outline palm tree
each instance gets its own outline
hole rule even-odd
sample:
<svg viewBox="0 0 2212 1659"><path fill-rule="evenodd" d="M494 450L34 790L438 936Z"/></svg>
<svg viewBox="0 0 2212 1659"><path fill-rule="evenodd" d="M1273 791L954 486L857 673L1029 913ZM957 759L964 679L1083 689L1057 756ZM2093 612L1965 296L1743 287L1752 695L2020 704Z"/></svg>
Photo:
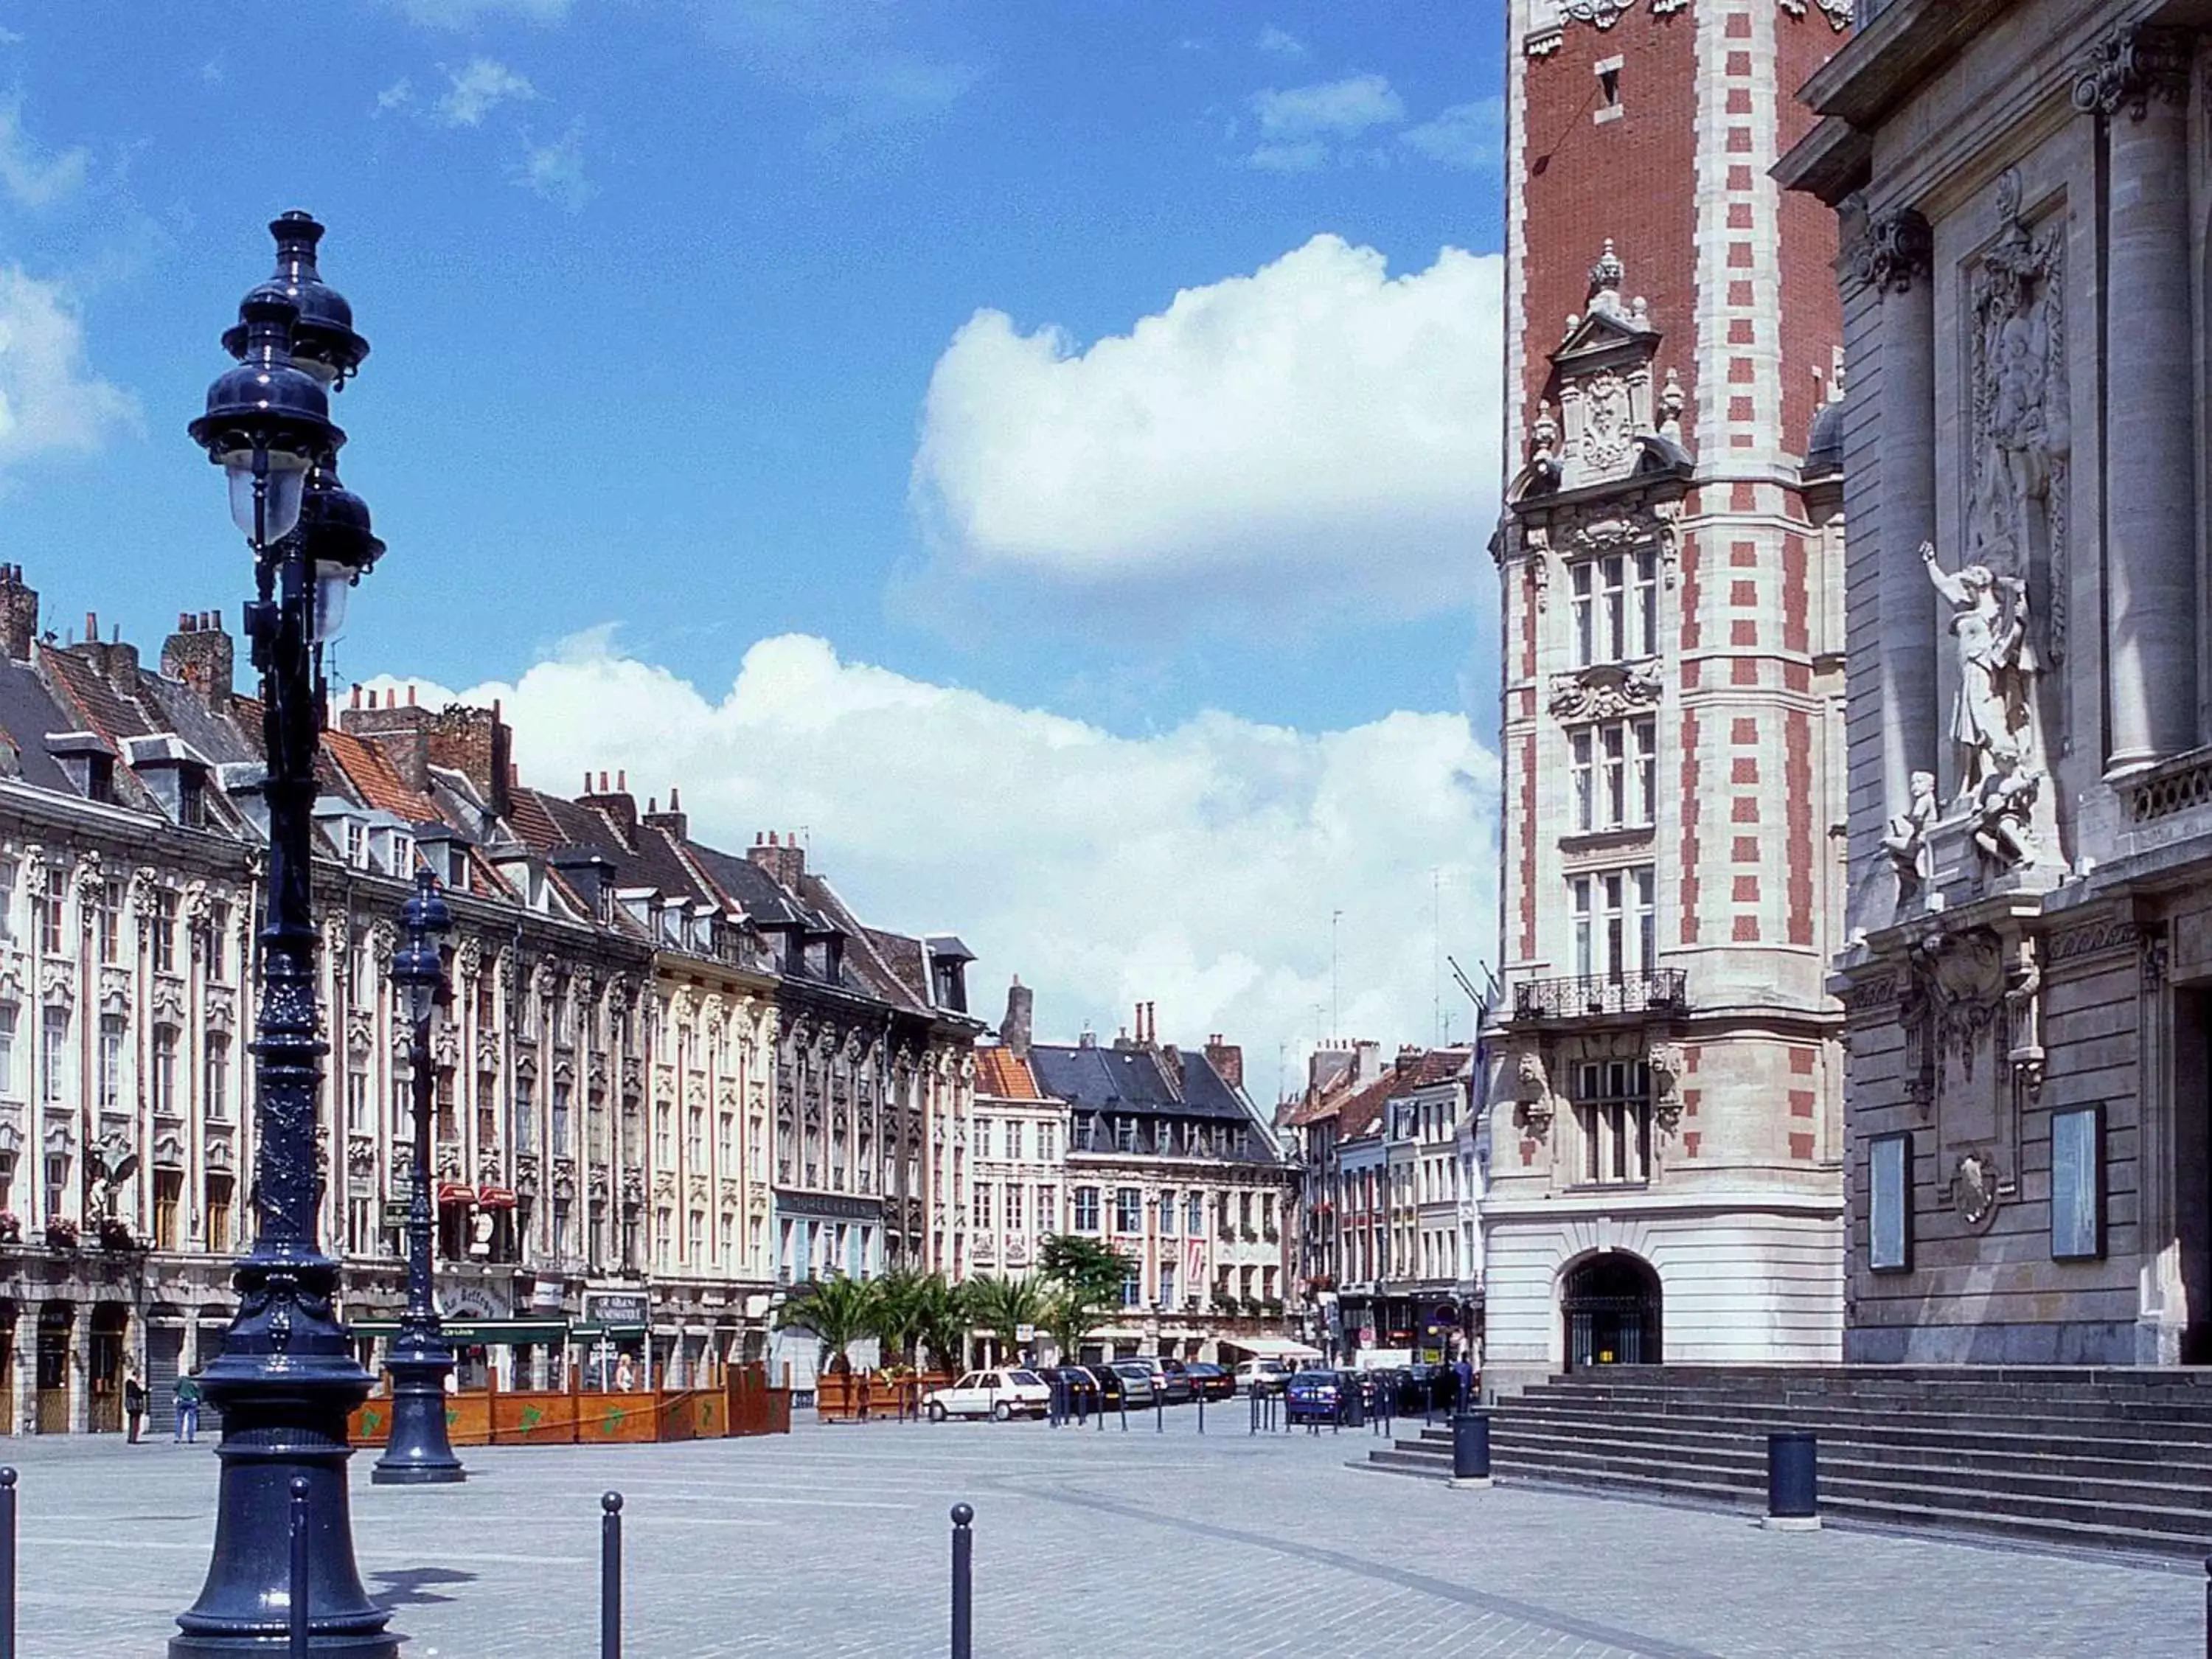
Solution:
<svg viewBox="0 0 2212 1659"><path fill-rule="evenodd" d="M1000 1363L1007 1363L1018 1350L1020 1328L1042 1324L1046 1299L1041 1287L1032 1279L981 1275L969 1280L963 1291L971 1323L989 1331L1000 1343Z"/></svg>
<svg viewBox="0 0 2212 1659"><path fill-rule="evenodd" d="M957 1374L964 1365L969 1319L963 1296L937 1273L920 1276L915 1285L916 1338L920 1347L927 1350L933 1365L945 1365Z"/></svg>
<svg viewBox="0 0 2212 1659"><path fill-rule="evenodd" d="M1037 1322L1052 1336L1060 1363L1076 1363L1082 1340L1099 1322L1100 1311L1079 1295L1062 1289L1044 1293Z"/></svg>
<svg viewBox="0 0 2212 1659"><path fill-rule="evenodd" d="M912 1363L918 1332L925 1276L907 1267L891 1269L874 1281L874 1303L869 1330L882 1344L884 1363Z"/></svg>
<svg viewBox="0 0 2212 1659"><path fill-rule="evenodd" d="M853 1343L871 1334L875 1318L876 1287L869 1283L840 1276L805 1285L798 1289L776 1316L778 1328L811 1330L831 1356L827 1370L847 1373L853 1368L847 1351Z"/></svg>

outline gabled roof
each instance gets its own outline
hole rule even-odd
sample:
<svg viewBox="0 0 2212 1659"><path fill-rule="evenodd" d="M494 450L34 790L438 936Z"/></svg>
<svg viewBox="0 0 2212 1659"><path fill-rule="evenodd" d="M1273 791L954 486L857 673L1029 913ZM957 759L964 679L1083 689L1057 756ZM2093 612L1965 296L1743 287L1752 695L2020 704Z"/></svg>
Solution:
<svg viewBox="0 0 2212 1659"><path fill-rule="evenodd" d="M1001 1046L981 1046L975 1051L976 1072L975 1091L978 1095L1008 1100L1042 1100L1046 1098L1028 1061Z"/></svg>
<svg viewBox="0 0 2212 1659"><path fill-rule="evenodd" d="M382 747L332 727L322 734L325 755L339 769L363 804L378 811L388 812L411 825L440 819L437 805L428 796L407 786Z"/></svg>
<svg viewBox="0 0 2212 1659"><path fill-rule="evenodd" d="M36 787L74 794L67 776L46 747L44 738L70 723L33 669L21 663L0 662L0 736L4 736L16 751L23 781Z"/></svg>

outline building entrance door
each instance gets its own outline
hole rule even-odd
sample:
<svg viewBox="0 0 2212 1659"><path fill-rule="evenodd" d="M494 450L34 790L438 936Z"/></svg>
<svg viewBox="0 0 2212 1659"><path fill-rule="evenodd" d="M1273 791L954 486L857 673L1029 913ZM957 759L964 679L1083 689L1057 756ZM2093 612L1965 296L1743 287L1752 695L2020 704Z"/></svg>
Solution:
<svg viewBox="0 0 2212 1659"><path fill-rule="evenodd" d="M40 1309L36 1347L36 1432L42 1434L64 1434L70 1431L70 1344L76 1309L67 1302L49 1302Z"/></svg>
<svg viewBox="0 0 2212 1659"><path fill-rule="evenodd" d="M124 1426L122 1395L128 1310L118 1304L100 1304L93 1310L88 1354L88 1428L91 1432L121 1432Z"/></svg>
<svg viewBox="0 0 2212 1659"><path fill-rule="evenodd" d="M1565 1328L1565 1364L1570 1372L1615 1364L1652 1364L1661 1362L1662 1291L1658 1277L1648 1263L1628 1253L1611 1250L1581 1264L1568 1273L1562 1287L1562 1310Z"/></svg>
<svg viewBox="0 0 2212 1659"><path fill-rule="evenodd" d="M148 1431L173 1434L175 1428L175 1387L180 1373L185 1331L182 1311L168 1308L151 1313L147 1328L147 1366L143 1379L149 1395Z"/></svg>

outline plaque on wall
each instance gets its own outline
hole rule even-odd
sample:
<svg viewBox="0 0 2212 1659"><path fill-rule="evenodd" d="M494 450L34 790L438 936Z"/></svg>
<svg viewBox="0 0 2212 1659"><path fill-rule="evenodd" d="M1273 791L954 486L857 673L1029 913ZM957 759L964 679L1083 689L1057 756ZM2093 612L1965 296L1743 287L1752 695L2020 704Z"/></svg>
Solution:
<svg viewBox="0 0 2212 1659"><path fill-rule="evenodd" d="M2103 1111L2101 1106L2094 1105L2054 1111L2051 1115L2051 1254L2056 1261L2095 1260L2105 1255L2103 1171Z"/></svg>
<svg viewBox="0 0 2212 1659"><path fill-rule="evenodd" d="M1869 1265L1876 1273L1908 1273L1911 1265L1911 1135L1908 1131L1873 1137L1869 1141Z"/></svg>

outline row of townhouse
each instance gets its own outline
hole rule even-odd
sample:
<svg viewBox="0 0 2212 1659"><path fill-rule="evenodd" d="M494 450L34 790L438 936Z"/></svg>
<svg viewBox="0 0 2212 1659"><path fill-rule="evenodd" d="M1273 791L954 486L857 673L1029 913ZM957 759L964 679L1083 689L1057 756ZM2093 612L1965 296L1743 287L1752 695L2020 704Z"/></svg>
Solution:
<svg viewBox="0 0 2212 1659"><path fill-rule="evenodd" d="M438 875L454 912L452 1000L433 1047L439 1293L463 1350L464 1380L545 1385L627 1352L659 1376L686 1381L767 1352L778 1287L823 1272L964 1265L967 1216L957 1201L975 1065L960 942L892 934L860 923L791 839L766 836L740 857L696 842L675 798L641 811L619 781L567 799L520 784L499 708L429 708L357 693L325 735L314 878L325 1039L323 1236L346 1265L345 1311L372 1364L404 1300L398 1220L412 1183L408 1036L388 979L401 905L416 868ZM173 1376L210 1357L230 1319L229 1259L251 1237L252 988L267 830L258 705L233 689L233 641L210 612L182 617L154 670L88 617L83 642L57 642L18 567L0 567L0 1432L118 1427L122 1375L137 1364L164 1410Z"/></svg>
<svg viewBox="0 0 2212 1659"><path fill-rule="evenodd" d="M1022 1278L1034 1270L1044 1237L1066 1232L1112 1245L1127 1263L1119 1304L1085 1341L1084 1358L1150 1355L1218 1361L1284 1352L1297 1253L1297 1164L1243 1089L1242 1049L1216 1036L1198 1051L1158 1042L1152 1006L1139 1006L1135 1031L1103 1044L1087 1032L1072 1045L1034 1042L1032 993L1016 981L996 1043L977 1048L972 1258L975 1268Z"/></svg>
<svg viewBox="0 0 2212 1659"><path fill-rule="evenodd" d="M1479 1355L1482 1325L1480 1206L1487 1170L1487 1146L1472 1049L1404 1048L1389 1062L1376 1042L1323 1046L1310 1061L1308 1088L1278 1113L1303 1168L1298 1316L1315 1346L1347 1361L1363 1351L1401 1351L1441 1361Z"/></svg>

